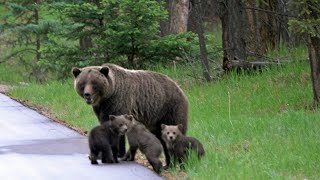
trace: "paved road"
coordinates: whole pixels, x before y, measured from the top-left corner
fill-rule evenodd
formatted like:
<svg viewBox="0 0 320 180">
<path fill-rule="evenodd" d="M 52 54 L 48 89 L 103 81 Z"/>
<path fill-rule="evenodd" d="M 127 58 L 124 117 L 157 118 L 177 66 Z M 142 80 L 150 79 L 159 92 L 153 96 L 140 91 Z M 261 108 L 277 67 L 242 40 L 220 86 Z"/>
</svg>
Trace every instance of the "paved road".
<svg viewBox="0 0 320 180">
<path fill-rule="evenodd" d="M 152 171 L 144 167 L 133 162 L 122 162 L 119 164 L 107 164 L 91 165 L 88 159 L 88 151 L 87 138 L 68 128 L 47 118 L 0 93 L 0 179 L 4 180 L 8 179 L 13 180 L 26 180 L 30 179 L 35 180 L 58 180 L 66 179 L 70 180 L 75 179 L 79 180 L 83 179 L 87 180 L 92 179 L 115 179 L 124 180 L 128 179 L 141 180 L 152 180 L 163 179 Z"/>
</svg>

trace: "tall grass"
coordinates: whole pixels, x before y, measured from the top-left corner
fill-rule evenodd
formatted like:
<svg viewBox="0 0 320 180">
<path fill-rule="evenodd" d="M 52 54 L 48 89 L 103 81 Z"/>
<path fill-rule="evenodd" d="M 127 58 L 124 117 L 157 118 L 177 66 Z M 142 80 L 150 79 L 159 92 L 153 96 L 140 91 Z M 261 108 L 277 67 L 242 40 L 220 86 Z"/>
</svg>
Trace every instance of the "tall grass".
<svg viewBox="0 0 320 180">
<path fill-rule="evenodd" d="M 205 144 L 207 155 L 200 163 L 191 164 L 187 168 L 188 176 L 192 179 L 288 179 L 319 178 L 320 158 L 320 143 L 319 139 L 320 134 L 318 130 L 320 126 L 319 111 L 313 111 L 309 109 L 312 99 L 312 95 L 307 63 L 293 65 L 277 70 L 270 70 L 256 76 L 240 76 L 232 75 L 217 83 L 207 84 L 201 86 L 195 86 L 187 91 L 188 96 L 191 107 L 190 112 L 189 135 L 197 137 Z"/>
<path fill-rule="evenodd" d="M 0 83 L 9 84 L 19 84 L 20 82 L 24 82 L 26 79 L 21 72 L 21 68 L 16 68 L 18 67 L 13 68 L 10 64 L 9 64 L 4 63 L 0 64 Z"/>
</svg>

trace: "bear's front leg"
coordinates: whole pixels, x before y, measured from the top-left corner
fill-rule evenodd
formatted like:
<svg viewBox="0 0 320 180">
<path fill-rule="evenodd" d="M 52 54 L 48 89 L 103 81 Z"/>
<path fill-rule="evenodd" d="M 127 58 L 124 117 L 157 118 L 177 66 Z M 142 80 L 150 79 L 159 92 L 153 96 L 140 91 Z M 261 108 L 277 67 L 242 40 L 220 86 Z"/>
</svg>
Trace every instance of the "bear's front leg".
<svg viewBox="0 0 320 180">
<path fill-rule="evenodd" d="M 120 157 L 120 158 L 125 156 L 126 152 L 126 149 L 125 144 L 126 144 L 125 140 L 125 136 L 123 135 L 121 136 L 120 137 L 119 144 L 119 148 L 118 157 Z"/>
<path fill-rule="evenodd" d="M 135 147 L 130 145 L 130 149 L 126 152 L 125 156 L 120 160 L 124 161 L 134 161 L 136 152 L 138 147 Z"/>
<path fill-rule="evenodd" d="M 97 159 L 98 153 L 92 152 L 91 152 L 89 156 L 89 160 L 91 161 L 91 164 L 98 164 Z"/>
<path fill-rule="evenodd" d="M 130 159 L 131 155 L 130 150 L 128 150 L 124 156 L 124 157 L 120 159 L 123 161 L 128 161 Z"/>
<path fill-rule="evenodd" d="M 119 163 L 118 158 L 118 153 L 119 149 L 117 145 L 113 145 L 112 147 L 112 151 L 114 160 L 115 163 Z"/>
</svg>

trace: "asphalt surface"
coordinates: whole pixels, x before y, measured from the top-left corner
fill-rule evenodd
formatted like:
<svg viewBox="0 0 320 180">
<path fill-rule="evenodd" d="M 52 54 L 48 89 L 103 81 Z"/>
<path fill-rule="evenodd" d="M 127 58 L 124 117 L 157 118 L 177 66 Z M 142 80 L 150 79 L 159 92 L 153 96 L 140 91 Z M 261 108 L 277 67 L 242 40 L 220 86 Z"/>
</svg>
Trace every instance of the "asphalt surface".
<svg viewBox="0 0 320 180">
<path fill-rule="evenodd" d="M 152 170 L 133 162 L 121 162 L 118 164 L 107 164 L 91 165 L 88 157 L 89 151 L 87 143 L 87 138 L 64 126 L 51 120 L 35 111 L 30 109 L 0 93 L 0 179 L 4 180 L 8 179 L 13 180 L 26 180 L 30 179 L 35 180 L 40 180 L 85 179 L 99 179 L 140 180 L 153 180 L 164 179 L 155 174 Z"/>
</svg>

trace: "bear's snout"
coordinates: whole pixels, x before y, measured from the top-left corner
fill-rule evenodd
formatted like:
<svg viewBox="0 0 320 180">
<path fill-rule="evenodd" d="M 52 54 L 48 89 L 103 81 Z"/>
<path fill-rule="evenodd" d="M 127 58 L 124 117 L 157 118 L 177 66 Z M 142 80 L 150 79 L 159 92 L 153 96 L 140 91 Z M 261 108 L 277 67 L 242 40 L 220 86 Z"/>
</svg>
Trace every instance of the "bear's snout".
<svg viewBox="0 0 320 180">
<path fill-rule="evenodd" d="M 127 132 L 128 129 L 127 126 L 124 126 L 123 129 L 124 132 Z"/>
<path fill-rule="evenodd" d="M 91 94 L 87 92 L 85 92 L 84 95 L 85 98 L 90 98 Z"/>
<path fill-rule="evenodd" d="M 92 104 L 93 99 L 92 98 L 91 94 L 86 92 L 86 93 L 83 94 L 83 96 L 87 104 Z"/>
</svg>

